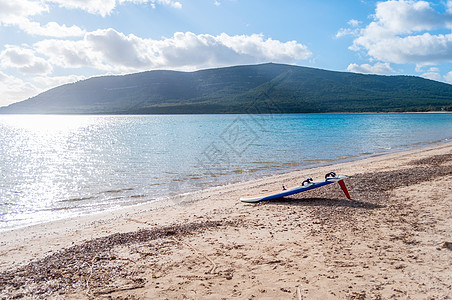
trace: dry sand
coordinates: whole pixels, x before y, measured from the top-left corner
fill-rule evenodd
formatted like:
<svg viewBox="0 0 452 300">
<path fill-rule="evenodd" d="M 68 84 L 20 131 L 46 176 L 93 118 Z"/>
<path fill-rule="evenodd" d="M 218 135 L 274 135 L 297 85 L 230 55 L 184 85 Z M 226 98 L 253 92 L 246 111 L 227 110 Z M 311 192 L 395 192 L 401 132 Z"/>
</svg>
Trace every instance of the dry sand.
<svg viewBox="0 0 452 300">
<path fill-rule="evenodd" d="M 118 211 L 43 224 L 2 233 L 0 248 L 0 298 L 86 299 L 91 298 L 126 299 L 443 299 L 452 299 L 452 142 L 440 145 L 295 172 L 254 181 L 220 187 L 155 203 L 137 206 Z M 257 204 L 246 204 L 239 201 L 240 196 L 255 195 L 298 184 L 308 176 L 319 180 L 329 171 L 350 175 L 346 182 L 353 200 L 345 199 L 338 186 L 334 184 L 286 198 Z"/>
</svg>

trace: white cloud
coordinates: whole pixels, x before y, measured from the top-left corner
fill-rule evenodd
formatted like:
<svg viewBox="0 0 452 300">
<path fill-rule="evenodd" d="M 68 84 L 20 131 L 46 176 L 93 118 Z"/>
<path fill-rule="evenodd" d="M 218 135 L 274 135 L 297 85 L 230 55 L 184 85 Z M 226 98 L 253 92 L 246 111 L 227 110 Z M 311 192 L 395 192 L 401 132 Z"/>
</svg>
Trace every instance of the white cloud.
<svg viewBox="0 0 452 300">
<path fill-rule="evenodd" d="M 80 9 L 92 14 L 98 14 L 104 16 L 109 15 L 114 9 L 116 5 L 116 0 L 47 0 L 47 2 L 53 3 L 57 3 L 61 7 L 68 9 Z"/>
<path fill-rule="evenodd" d="M 49 39 L 47 40 L 43 40 L 38 42 L 33 45 L 37 52 L 47 56 L 52 63 L 53 64 L 65 68 L 76 68 L 88 66 L 89 67 L 102 68 L 102 64 L 96 62 L 101 61 L 102 58 L 91 49 L 87 45 L 85 40 L 74 41 L 70 40 L 61 40 Z"/>
<path fill-rule="evenodd" d="M 168 0 L 119 0 L 120 5 L 121 4 L 127 2 L 131 2 L 137 4 L 151 4 L 151 6 L 155 8 L 157 4 L 158 5 L 163 5 L 179 9 L 182 8 L 182 4 L 178 1 Z"/>
<path fill-rule="evenodd" d="M 92 14 L 96 14 L 100 15 L 104 17 L 111 14 L 118 4 L 121 4 L 129 2 L 137 4 L 149 4 L 154 8 L 158 5 L 162 5 L 169 6 L 175 8 L 182 8 L 182 4 L 180 2 L 171 0 L 45 0 L 48 2 L 55 3 L 64 8 L 69 9 L 80 9 Z"/>
<path fill-rule="evenodd" d="M 336 36 L 340 37 L 347 34 L 354 34 L 358 36 L 354 41 L 350 49 L 356 51 L 362 50 L 366 51 L 368 55 L 375 59 L 386 62 L 401 64 L 405 63 L 434 64 L 452 60 L 452 34 L 440 33 L 435 34 L 428 31 L 437 30 L 448 30 L 452 28 L 452 13 L 441 13 L 434 10 L 428 1 L 408 1 L 400 0 L 398 1 L 392 1 L 378 2 L 374 19 L 375 20 L 366 27 L 356 32 L 356 28 L 341 29 Z M 451 5 L 449 0 L 448 6 L 450 9 Z"/>
<path fill-rule="evenodd" d="M 347 22 L 347 24 L 351 27 L 349 28 L 341 28 L 336 34 L 336 38 L 338 38 L 349 35 L 354 36 L 358 36 L 361 30 L 358 26 L 361 24 L 361 21 L 360 21 L 352 19 Z"/>
<path fill-rule="evenodd" d="M 36 15 L 48 10 L 48 7 L 41 2 L 37 1 L 21 0 L 13 0 L 15 1 L 7 0 L 0 0 L 0 23 L 7 24 L 16 24 L 21 21 L 25 18 Z"/>
<path fill-rule="evenodd" d="M 388 30 L 394 34 L 409 33 L 417 31 L 428 30 L 436 28 L 447 27 L 452 24 L 452 16 L 448 14 L 441 14 L 437 12 L 431 7 L 429 2 L 423 1 L 406 1 L 401 0 L 397 1 L 391 1 L 381 2 L 377 4 L 375 19 L 375 23 L 379 25 L 384 30 Z"/>
<path fill-rule="evenodd" d="M 18 78 L 5 74 L 0 71 L 0 106 L 5 106 L 15 102 L 19 99 L 25 99 L 35 95 L 41 90 L 32 84 L 28 82 L 24 82 L 24 81 Z"/>
<path fill-rule="evenodd" d="M 157 40 L 140 38 L 132 34 L 125 35 L 112 29 L 106 29 L 87 33 L 83 40 L 46 40 L 38 42 L 34 46 L 40 54 L 48 56 L 52 63 L 65 68 L 75 68 L 85 66 L 115 72 L 130 72 L 153 69 L 168 69 L 189 70 L 238 64 L 266 62 L 270 61 L 285 63 L 292 63 L 296 61 L 309 58 L 311 54 L 307 47 L 295 41 L 283 42 L 269 38 L 265 39 L 262 35 L 248 35 L 230 36 L 224 33 L 217 36 L 202 34 L 197 35 L 191 32 L 181 33 L 175 33 L 173 37 Z"/>
<path fill-rule="evenodd" d="M 102 54 L 103 62 L 104 63 L 113 67 L 123 67 L 132 69 L 141 69 L 143 65 L 148 65 L 152 64 L 152 56 L 149 55 L 149 49 L 146 47 L 148 43 L 147 40 L 138 37 L 132 34 L 127 36 L 122 33 L 118 32 L 113 29 L 109 29 L 105 30 L 99 30 L 89 33 L 85 37 L 85 41 L 87 48 L 91 50 L 92 52 Z"/>
<path fill-rule="evenodd" d="M 178 9 L 182 8 L 182 4 L 181 3 L 177 1 L 167 0 L 147 0 L 149 1 L 143 0 L 145 2 L 150 2 L 155 4 L 156 3 L 162 5 L 166 5 L 174 8 L 178 8 Z"/>
<path fill-rule="evenodd" d="M 362 22 L 354 19 L 352 19 L 350 20 L 346 23 L 353 27 L 356 27 L 360 25 L 361 23 Z"/>
<path fill-rule="evenodd" d="M 40 57 L 37 57 L 31 49 L 27 49 L 14 46 L 10 46 L 0 53 L 0 59 L 2 67 L 6 68 L 10 67 L 18 69 L 21 73 L 26 74 L 49 74 L 52 70 L 52 66 L 44 59 Z"/>
<path fill-rule="evenodd" d="M 252 56 L 258 60 L 268 61 L 268 60 L 280 62 L 292 62 L 296 60 L 307 59 L 313 54 L 307 49 L 307 47 L 293 40 L 294 41 L 283 42 L 269 38 L 265 40 L 263 36 L 259 34 L 234 36 L 230 36 L 224 33 L 216 39 L 227 47 L 242 55 Z"/>
<path fill-rule="evenodd" d="M 415 68 L 415 71 L 419 73 L 421 73 L 426 72 L 425 67 L 429 67 L 428 68 L 427 72 L 440 72 L 440 69 L 437 67 L 433 67 L 428 65 L 430 64 L 417 64 Z"/>
<path fill-rule="evenodd" d="M 55 22 L 50 22 L 43 26 L 39 23 L 30 21 L 28 19 L 24 19 L 24 20 L 16 25 L 27 33 L 33 35 L 37 35 L 49 37 L 72 37 L 83 36 L 85 32 L 79 27 L 74 25 L 69 27 L 64 24 L 60 25 Z"/>
<path fill-rule="evenodd" d="M 452 71 L 448 72 L 445 76 L 444 74 L 444 77 L 445 82 L 452 84 Z"/>
<path fill-rule="evenodd" d="M 428 79 L 439 81 L 441 81 L 441 75 L 437 72 L 428 72 L 421 74 L 421 77 Z"/>
<path fill-rule="evenodd" d="M 375 63 L 374 65 L 366 64 L 359 65 L 355 64 L 350 64 L 347 68 L 348 71 L 357 73 L 372 74 L 386 74 L 393 73 L 394 71 L 391 67 L 389 63 Z"/>
<path fill-rule="evenodd" d="M 452 71 L 451 71 L 443 76 L 442 77 L 440 68 L 436 67 L 429 67 L 427 65 L 417 65 L 415 70 L 417 71 L 415 72 L 421 73 L 420 76 L 429 79 L 439 81 L 440 81 L 452 84 Z M 428 67 L 427 69 L 424 69 L 424 67 Z"/>
<path fill-rule="evenodd" d="M 401 64 L 406 63 L 412 63 L 433 64 L 452 60 L 452 34 L 442 35 L 444 34 L 432 35 L 429 33 L 423 33 L 425 34 L 403 37 L 393 37 L 372 42 L 366 46 L 369 55 L 379 60 Z"/>
<path fill-rule="evenodd" d="M 336 34 L 335 38 L 340 38 L 348 35 L 353 36 L 358 36 L 360 32 L 360 29 L 358 28 L 353 29 L 351 28 L 341 28 Z"/>
<path fill-rule="evenodd" d="M 84 30 L 80 29 L 79 27 L 74 25 L 69 27 L 65 25 L 60 25 L 55 22 L 50 22 L 43 26 L 39 23 L 30 20 L 31 17 L 38 15 L 44 12 L 48 11 L 48 7 L 43 2 L 23 0 L 8 1 L 0 0 L 0 24 L 17 26 L 26 33 L 33 35 L 38 35 L 52 37 L 58 37 L 81 36 L 84 34 Z"/>
</svg>

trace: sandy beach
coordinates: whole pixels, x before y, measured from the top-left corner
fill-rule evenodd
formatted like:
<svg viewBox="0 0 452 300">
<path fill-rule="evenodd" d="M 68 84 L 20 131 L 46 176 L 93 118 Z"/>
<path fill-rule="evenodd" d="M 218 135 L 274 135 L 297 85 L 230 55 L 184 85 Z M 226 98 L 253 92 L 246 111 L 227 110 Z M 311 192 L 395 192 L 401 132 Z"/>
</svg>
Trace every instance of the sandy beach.
<svg viewBox="0 0 452 300">
<path fill-rule="evenodd" d="M 294 172 L 241 183 L 214 188 L 158 202 L 135 206 L 116 211 L 70 219 L 3 232 L 0 244 L 0 298 L 5 299 L 19 298 L 66 299 L 372 299 L 451 299 L 452 293 L 452 142 L 443 144 Z M 351 176 L 345 181 L 353 199 L 346 200 L 337 183 L 282 199 L 255 204 L 241 203 L 239 197 L 258 195 L 297 185 L 309 177 L 320 180 L 330 171 Z"/>
</svg>

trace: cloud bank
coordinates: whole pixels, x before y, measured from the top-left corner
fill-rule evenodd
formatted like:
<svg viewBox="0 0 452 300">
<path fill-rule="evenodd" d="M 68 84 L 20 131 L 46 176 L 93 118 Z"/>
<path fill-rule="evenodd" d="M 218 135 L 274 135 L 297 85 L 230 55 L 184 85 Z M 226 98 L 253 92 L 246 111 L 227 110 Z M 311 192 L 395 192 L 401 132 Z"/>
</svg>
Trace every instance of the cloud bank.
<svg viewBox="0 0 452 300">
<path fill-rule="evenodd" d="M 189 32 L 177 32 L 171 37 L 158 40 L 141 38 L 132 34 L 126 35 L 110 28 L 87 33 L 82 40 L 70 40 L 48 39 L 35 43 L 33 47 L 38 55 L 45 57 L 59 67 L 68 68 L 90 67 L 111 72 L 132 72 L 153 69 L 193 70 L 210 67 L 226 66 L 234 64 L 266 62 L 270 61 L 288 63 L 292 63 L 298 60 L 309 58 L 312 53 L 303 45 L 295 41 L 283 42 L 267 38 L 260 34 L 231 36 L 225 33 L 215 36 L 207 34 L 196 34 Z"/>
<path fill-rule="evenodd" d="M 374 20 L 365 28 L 360 31 L 359 35 L 353 42 L 351 49 L 357 51 L 364 49 L 368 55 L 378 60 L 400 64 L 407 63 L 416 63 L 433 64 L 452 60 L 452 34 L 449 32 L 452 27 L 452 15 L 450 12 L 442 13 L 437 12 L 431 7 L 429 2 L 421 1 L 389 1 L 378 3 Z M 438 30 L 439 29 L 448 29 L 449 33 L 432 33 L 424 31 Z"/>
<path fill-rule="evenodd" d="M 393 72 L 389 64 L 403 64 L 410 63 L 418 65 L 433 65 L 452 61 L 452 0 L 446 3 L 444 12 L 433 9 L 431 2 L 423 1 L 399 0 L 393 1 L 378 2 L 372 22 L 363 28 L 358 28 L 355 20 L 346 28 L 341 28 L 335 37 L 349 35 L 354 37 L 353 43 L 349 49 L 359 52 L 363 52 L 373 61 L 380 61 L 373 66 L 366 64 L 359 66 L 355 64 L 349 64 L 348 70 L 365 73 L 373 72 L 388 73 Z M 429 72 L 429 78 L 438 78 Z"/>
</svg>

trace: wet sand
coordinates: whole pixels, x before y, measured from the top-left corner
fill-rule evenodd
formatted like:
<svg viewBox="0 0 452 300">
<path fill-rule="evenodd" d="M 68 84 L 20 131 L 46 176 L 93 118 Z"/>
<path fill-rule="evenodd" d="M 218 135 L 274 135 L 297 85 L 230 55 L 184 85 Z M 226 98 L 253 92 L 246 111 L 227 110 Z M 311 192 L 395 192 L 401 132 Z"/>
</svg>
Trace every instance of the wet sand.
<svg viewBox="0 0 452 300">
<path fill-rule="evenodd" d="M 2 233 L 0 245 L 0 298 L 87 299 L 91 298 L 126 299 L 399 299 L 452 299 L 452 142 L 440 145 L 295 172 L 242 183 L 215 188 L 154 203 L 132 207 L 118 211 L 43 224 Z M 353 199 L 345 199 L 338 185 L 334 184 L 282 199 L 255 204 L 241 203 L 238 199 L 242 196 L 262 194 L 299 184 L 308 177 L 320 179 L 330 171 L 351 176 L 345 180 Z"/>
</svg>

